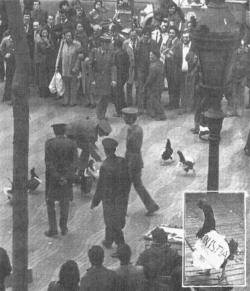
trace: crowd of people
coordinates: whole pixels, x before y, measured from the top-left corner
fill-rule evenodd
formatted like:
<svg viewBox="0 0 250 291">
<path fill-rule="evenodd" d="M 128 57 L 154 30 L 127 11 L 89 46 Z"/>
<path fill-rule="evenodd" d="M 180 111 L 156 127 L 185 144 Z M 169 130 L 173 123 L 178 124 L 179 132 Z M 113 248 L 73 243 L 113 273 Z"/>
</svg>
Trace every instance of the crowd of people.
<svg viewBox="0 0 250 291">
<path fill-rule="evenodd" d="M 116 116 L 121 116 L 121 109 L 127 106 L 137 106 L 140 114 L 146 114 L 157 120 L 166 120 L 166 109 L 179 109 L 180 114 L 191 111 L 195 111 L 195 126 L 192 132 L 197 133 L 202 111 L 206 110 L 207 105 L 200 86 L 202 75 L 199 64 L 199 59 L 192 49 L 192 33 L 196 26 L 196 20 L 193 16 L 189 20 L 181 9 L 172 1 L 162 1 L 161 8 L 154 13 L 154 17 L 151 23 L 142 27 L 134 23 L 129 35 L 120 34 L 112 25 L 112 21 L 101 0 L 96 0 L 93 9 L 87 14 L 79 1 L 61 1 L 57 12 L 54 16 L 44 9 L 42 1 L 24 1 L 23 21 L 32 63 L 30 70 L 30 83 L 38 87 L 38 93 L 41 98 L 53 97 L 59 99 L 63 97 L 62 106 L 74 106 L 82 104 L 92 109 L 96 108 L 97 119 L 106 119 L 106 111 L 109 103 L 114 103 L 116 111 Z M 229 115 L 236 116 L 241 115 L 244 107 L 244 89 L 247 78 L 249 84 L 249 71 L 248 67 L 249 57 L 249 29 L 245 29 L 245 36 L 242 36 L 242 43 L 237 50 L 234 62 L 232 81 L 225 95 L 228 101 L 229 109 Z M 12 39 L 5 20 L 1 18 L 0 25 L 1 41 L 0 50 L 1 54 L 0 63 L 0 79 L 5 81 L 5 87 L 3 101 L 11 102 L 11 86 L 15 68 L 15 52 Z M 65 89 L 63 96 L 52 94 L 49 90 L 49 85 L 55 72 L 60 72 L 62 77 Z M 163 90 L 168 90 L 169 100 L 168 104 L 163 104 L 161 99 Z"/>
<path fill-rule="evenodd" d="M 135 24 L 127 37 L 113 29 L 107 11 L 101 0 L 96 0 L 93 9 L 87 14 L 79 1 L 74 1 L 72 5 L 67 1 L 60 1 L 57 13 L 53 15 L 44 9 L 42 1 L 24 1 L 23 20 L 31 62 L 29 73 L 30 85 L 37 87 L 39 98 L 55 98 L 64 106 L 74 106 L 83 104 L 90 109 L 96 109 L 98 124 L 90 125 L 86 135 L 74 133 L 73 129 L 78 124 L 53 124 L 55 137 L 47 141 L 45 147 L 46 181 L 46 200 L 49 224 L 49 229 L 44 234 L 49 237 L 58 236 L 55 208 L 55 201 L 59 201 L 60 211 L 59 227 L 63 236 L 68 232 L 67 224 L 70 202 L 73 198 L 73 186 L 77 169 L 81 182 L 82 192 L 86 192 L 85 172 L 89 165 L 90 154 L 96 161 L 102 161 L 94 149 L 98 136 L 107 136 L 111 131 L 106 114 L 109 103 L 114 103 L 117 117 L 123 117 L 128 127 L 125 157 L 118 157 L 115 153 L 118 143 L 113 139 L 105 137 L 102 141 L 106 158 L 101 167 L 96 189 L 91 205 L 92 209 L 102 203 L 104 212 L 105 238 L 102 243 L 105 248 L 110 248 L 114 242 L 117 246 L 117 251 L 112 256 L 119 258 L 121 265 L 115 270 L 109 270 L 103 266 L 104 250 L 99 246 L 93 246 L 88 252 L 91 267 L 81 279 L 77 263 L 73 261 L 67 261 L 61 268 L 58 281 L 51 282 L 48 291 L 72 290 L 115 290 L 149 290 L 153 291 L 168 290 L 165 285 L 172 286 L 172 290 L 181 290 L 181 258 L 169 245 L 166 236 L 159 230 L 153 234 L 153 245 L 141 254 L 135 266 L 130 263 L 131 249 L 125 242 L 122 229 L 124 228 L 131 184 L 135 189 L 147 210 L 147 215 L 151 215 L 160 208 L 152 198 L 143 184 L 141 178 L 143 163 L 141 152 L 143 137 L 142 128 L 135 123 L 138 115 L 146 114 L 156 120 L 164 120 L 168 117 L 166 110 L 177 110 L 180 114 L 195 111 L 193 133 L 199 133 L 199 126 L 204 123 L 203 113 L 209 106 L 200 86 L 202 75 L 198 57 L 192 49 L 192 34 L 197 24 L 195 18 L 188 20 L 181 9 L 172 1 L 163 2 L 161 9 L 155 12 L 152 22 L 144 27 Z M 235 53 L 232 78 L 229 88 L 224 94 L 231 109 L 230 115 L 237 116 L 242 114 L 244 103 L 244 87 L 249 85 L 249 49 L 250 37 L 242 36 L 242 41 Z M 2 101 L 11 103 L 12 97 L 11 87 L 15 69 L 15 49 L 7 22 L 2 15 L 0 19 L 0 80 L 6 82 Z M 64 95 L 51 93 L 50 84 L 55 73 L 60 73 L 64 84 Z M 168 90 L 169 104 L 162 103 L 162 92 Z M 4 277 L 10 274 L 10 265 L 0 283 L 0 288 L 4 289 Z M 77 147 L 82 150 L 79 159 L 77 153 Z"/>
</svg>

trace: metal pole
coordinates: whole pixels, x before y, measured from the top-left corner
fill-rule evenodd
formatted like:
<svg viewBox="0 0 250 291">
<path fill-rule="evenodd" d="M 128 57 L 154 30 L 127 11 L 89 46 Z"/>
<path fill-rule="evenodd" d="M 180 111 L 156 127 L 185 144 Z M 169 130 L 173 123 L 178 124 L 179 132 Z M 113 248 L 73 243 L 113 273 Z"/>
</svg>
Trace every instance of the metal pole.
<svg viewBox="0 0 250 291">
<path fill-rule="evenodd" d="M 217 98 L 213 98 L 211 103 L 211 107 L 205 114 L 208 120 L 208 125 L 210 133 L 209 134 L 209 152 L 208 167 L 208 171 L 207 190 L 210 191 L 218 192 L 219 188 L 219 152 L 220 134 L 222 127 L 223 120 L 224 114 L 221 110 L 220 106 L 220 102 L 221 98 L 217 94 Z"/>
</svg>

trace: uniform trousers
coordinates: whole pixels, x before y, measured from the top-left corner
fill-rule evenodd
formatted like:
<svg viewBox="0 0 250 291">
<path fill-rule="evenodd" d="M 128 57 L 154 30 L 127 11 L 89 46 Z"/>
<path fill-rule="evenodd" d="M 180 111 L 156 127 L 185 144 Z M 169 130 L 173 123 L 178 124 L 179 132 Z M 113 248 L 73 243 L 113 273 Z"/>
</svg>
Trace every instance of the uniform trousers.
<svg viewBox="0 0 250 291">
<path fill-rule="evenodd" d="M 110 96 L 108 95 L 102 95 L 97 105 L 96 110 L 97 118 L 100 120 L 104 119 L 106 114 L 107 108 L 110 101 Z"/>
<path fill-rule="evenodd" d="M 64 86 L 65 84 L 65 90 L 63 104 L 66 105 L 76 105 L 77 103 L 77 77 L 75 76 L 63 76 Z"/>
<path fill-rule="evenodd" d="M 150 211 L 156 207 L 157 205 L 148 192 L 144 186 L 141 179 L 141 174 L 142 174 L 141 170 L 139 171 L 132 171 L 134 172 L 130 174 L 130 179 L 137 193 L 144 204 L 147 210 Z"/>
<path fill-rule="evenodd" d="M 69 203 L 70 199 L 69 198 L 65 198 L 60 200 L 59 199 L 60 215 L 59 226 L 62 231 L 67 230 L 67 225 L 69 210 Z M 49 231 L 53 232 L 57 232 L 56 212 L 55 209 L 55 200 L 53 199 L 48 199 L 47 202 L 48 221 L 49 223 Z"/>
<path fill-rule="evenodd" d="M 116 243 L 116 245 L 124 244 L 124 242 L 125 242 L 123 233 L 122 229 L 119 228 L 114 226 L 106 226 L 105 231 L 105 240 L 107 243 L 112 245 L 113 241 L 114 242 Z"/>
</svg>

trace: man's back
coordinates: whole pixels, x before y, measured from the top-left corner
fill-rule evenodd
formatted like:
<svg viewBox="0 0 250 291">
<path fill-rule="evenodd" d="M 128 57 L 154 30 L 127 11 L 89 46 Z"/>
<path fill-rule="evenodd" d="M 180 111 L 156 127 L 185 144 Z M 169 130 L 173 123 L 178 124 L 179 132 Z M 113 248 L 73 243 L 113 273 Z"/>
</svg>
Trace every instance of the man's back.
<svg viewBox="0 0 250 291">
<path fill-rule="evenodd" d="M 118 267 L 118 268 L 114 270 L 118 275 L 120 277 L 124 284 L 124 291 L 142 291 L 143 281 L 144 283 L 145 279 L 143 272 L 143 268 L 139 266 L 135 266 L 131 264 L 127 264 L 129 265 L 122 265 Z"/>
<path fill-rule="evenodd" d="M 117 291 L 122 290 L 121 282 L 117 274 L 113 271 L 108 269 L 103 266 L 99 266 L 97 267 L 91 267 L 82 278 L 81 280 L 80 287 L 80 291 Z"/>
</svg>

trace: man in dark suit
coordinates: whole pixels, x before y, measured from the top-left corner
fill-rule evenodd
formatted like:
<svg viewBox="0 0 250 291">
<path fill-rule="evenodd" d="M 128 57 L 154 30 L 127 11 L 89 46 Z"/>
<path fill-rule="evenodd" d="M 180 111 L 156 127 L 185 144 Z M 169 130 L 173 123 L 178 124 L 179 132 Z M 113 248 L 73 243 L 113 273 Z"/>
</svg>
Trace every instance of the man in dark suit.
<svg viewBox="0 0 250 291">
<path fill-rule="evenodd" d="M 54 124 L 52 126 L 56 137 L 46 140 L 45 147 L 46 180 L 46 188 L 45 193 L 47 206 L 49 225 L 49 230 L 45 232 L 45 236 L 51 237 L 57 234 L 57 228 L 55 206 L 55 201 L 59 201 L 60 209 L 60 220 L 59 225 L 63 236 L 68 232 L 67 224 L 69 208 L 69 203 L 73 196 L 73 182 L 75 174 L 77 162 L 77 147 L 75 142 L 65 137 L 66 124 Z"/>
<path fill-rule="evenodd" d="M 91 208 L 97 207 L 102 200 L 104 220 L 106 226 L 105 233 L 105 239 L 102 243 L 107 248 L 111 248 L 114 241 L 118 246 L 124 243 L 124 236 L 122 230 L 124 228 L 130 189 L 130 183 L 127 168 L 127 164 L 124 158 L 115 155 L 116 148 L 119 144 L 113 139 L 109 138 L 105 138 L 102 142 L 107 159 L 103 163 L 100 169 L 100 174 L 95 194 L 92 201 Z"/>
<path fill-rule="evenodd" d="M 39 22 L 40 25 L 43 26 L 46 24 L 48 14 L 47 11 L 43 10 L 41 7 L 41 5 L 40 0 L 35 0 L 33 4 L 33 11 L 31 11 L 31 16 L 33 20 Z"/>
<path fill-rule="evenodd" d="M 180 96 L 180 82 L 181 64 L 182 66 L 181 57 L 181 44 L 178 38 L 178 29 L 175 27 L 170 27 L 169 30 L 169 38 L 166 44 L 165 53 L 164 51 L 165 57 L 165 64 L 166 76 L 168 84 L 169 100 L 169 109 L 175 109 L 179 108 Z"/>
<path fill-rule="evenodd" d="M 114 43 L 115 52 L 114 57 L 114 65 L 116 66 L 117 78 L 117 85 L 115 89 L 114 87 L 114 92 L 115 104 L 117 116 L 121 116 L 121 112 L 122 108 L 126 107 L 124 90 L 124 86 L 128 79 L 129 73 L 129 65 L 130 67 L 129 57 L 127 53 L 122 47 L 123 43 L 121 39 L 117 39 Z"/>
<path fill-rule="evenodd" d="M 211 206 L 204 201 L 203 200 L 199 200 L 199 201 L 197 204 L 198 207 L 203 211 L 204 215 L 204 222 L 202 228 L 198 231 L 196 235 L 198 238 L 202 238 L 204 235 L 212 230 L 215 230 L 215 220 L 213 211 Z"/>
</svg>

